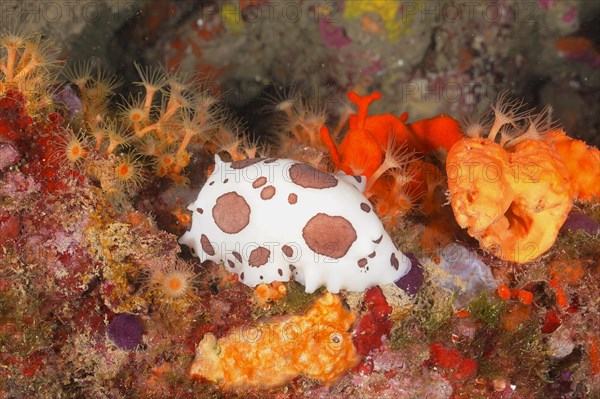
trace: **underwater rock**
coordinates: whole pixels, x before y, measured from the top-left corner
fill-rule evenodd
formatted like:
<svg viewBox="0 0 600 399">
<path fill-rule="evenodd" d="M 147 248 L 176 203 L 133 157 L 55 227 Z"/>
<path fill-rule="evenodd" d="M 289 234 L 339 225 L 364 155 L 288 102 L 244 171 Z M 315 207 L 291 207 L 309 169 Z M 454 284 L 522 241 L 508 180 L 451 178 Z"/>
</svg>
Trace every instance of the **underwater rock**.
<svg viewBox="0 0 600 399">
<path fill-rule="evenodd" d="M 551 357 L 559 359 L 563 358 L 567 356 L 572 353 L 576 346 L 573 340 L 574 334 L 570 329 L 564 327 L 550 335 L 548 342 L 548 352 Z"/>
<path fill-rule="evenodd" d="M 17 163 L 21 158 L 20 154 L 11 144 L 7 143 L 0 143 L 0 170 L 3 170 Z"/>
<path fill-rule="evenodd" d="M 0 196 L 4 196 L 9 198 L 14 202 L 19 203 L 28 200 L 36 195 L 41 189 L 41 184 L 31 177 L 19 171 L 8 172 L 3 176 L 2 183 L 0 186 Z"/>
<path fill-rule="evenodd" d="M 136 316 L 131 314 L 121 313 L 122 314 L 117 314 L 107 327 L 107 335 L 111 342 L 121 349 L 128 351 L 134 350 L 141 343 L 143 332 L 143 327 L 140 319 Z"/>
<path fill-rule="evenodd" d="M 319 31 L 324 44 L 327 48 L 334 49 L 339 49 L 348 45 L 352 43 L 352 42 L 346 35 L 343 28 L 334 25 L 332 21 L 328 18 L 320 18 L 319 21 Z"/>
<path fill-rule="evenodd" d="M 458 350 L 446 348 L 441 342 L 435 342 L 430 345 L 430 354 L 429 363 L 433 366 L 441 368 L 450 382 L 454 383 L 468 379 L 476 375 L 478 366 L 474 360 L 469 358 L 463 357 Z"/>
<path fill-rule="evenodd" d="M 486 291 L 491 292 L 497 289 L 498 285 L 493 276 L 489 267 L 481 261 L 475 252 L 471 251 L 459 244 L 455 243 L 448 245 L 441 250 L 438 267 L 441 272 L 438 278 L 440 286 L 449 290 L 457 294 L 455 302 L 456 307 L 464 307 L 482 291 Z"/>
<path fill-rule="evenodd" d="M 441 372 L 421 366 L 422 360 L 418 359 L 421 353 L 426 354 L 427 348 L 416 347 L 400 351 L 391 349 L 385 342 L 379 349 L 372 351 L 369 357 L 372 361 L 372 369 L 370 373 L 355 372 L 347 374 L 334 388 L 328 387 L 316 387 L 307 392 L 307 397 L 314 399 L 381 398 L 390 399 L 412 399 L 416 398 L 439 399 L 446 399 L 454 397 L 452 385 Z M 417 373 L 413 367 L 414 362 L 418 363 Z"/>
<path fill-rule="evenodd" d="M 582 231 L 592 236 L 597 235 L 600 231 L 600 225 L 597 221 L 583 213 L 574 209 L 572 212 L 570 212 L 565 222 L 559 231 L 564 234 L 568 231 L 576 232 L 578 231 Z"/>
<path fill-rule="evenodd" d="M 19 216 L 10 214 L 6 212 L 0 212 L 0 248 L 2 248 L 10 241 L 18 236 L 21 226 L 21 220 Z"/>
</svg>

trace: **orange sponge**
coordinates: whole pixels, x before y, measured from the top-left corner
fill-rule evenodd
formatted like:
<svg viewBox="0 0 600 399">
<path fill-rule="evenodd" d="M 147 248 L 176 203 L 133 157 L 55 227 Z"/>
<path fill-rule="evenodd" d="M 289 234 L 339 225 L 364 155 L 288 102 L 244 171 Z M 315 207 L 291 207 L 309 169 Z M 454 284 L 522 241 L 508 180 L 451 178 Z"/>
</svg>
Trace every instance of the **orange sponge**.
<svg viewBox="0 0 600 399">
<path fill-rule="evenodd" d="M 510 152 L 491 140 L 479 138 L 465 138 L 454 145 L 448 155 L 446 165 L 451 204 L 457 221 L 461 227 L 467 228 L 470 235 L 479 240 L 481 247 L 504 260 L 521 263 L 537 258 L 551 247 L 573 204 L 569 172 L 555 150 L 543 141 L 527 139 L 514 146 Z"/>
<path fill-rule="evenodd" d="M 563 130 L 557 129 L 546 134 L 546 142 L 555 149 L 559 156 L 565 164 L 568 171 L 575 198 L 583 201 L 587 201 L 600 198 L 600 151 L 594 147 L 589 147 L 582 141 L 573 139 L 567 136 Z"/>
</svg>

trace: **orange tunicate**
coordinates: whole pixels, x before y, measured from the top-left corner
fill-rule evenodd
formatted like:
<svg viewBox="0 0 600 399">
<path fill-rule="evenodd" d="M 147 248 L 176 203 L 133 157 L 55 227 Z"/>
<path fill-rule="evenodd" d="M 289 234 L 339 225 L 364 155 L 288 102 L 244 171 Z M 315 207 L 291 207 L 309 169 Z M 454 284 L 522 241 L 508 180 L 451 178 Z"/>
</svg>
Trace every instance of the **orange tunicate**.
<svg viewBox="0 0 600 399">
<path fill-rule="evenodd" d="M 255 289 L 255 297 L 259 305 L 263 306 L 268 304 L 268 302 L 275 302 L 279 300 L 287 294 L 287 289 L 283 282 L 275 281 L 269 284 L 262 283 L 258 285 Z"/>
<path fill-rule="evenodd" d="M 360 360 L 348 331 L 355 320 L 355 316 L 343 308 L 341 300 L 337 295 L 326 293 L 303 315 L 296 315 L 284 320 L 264 322 L 251 328 L 245 327 L 233 331 L 226 336 L 217 340 L 213 334 L 207 333 L 198 345 L 195 359 L 191 367 L 190 374 L 193 379 L 204 379 L 219 384 L 223 389 L 236 391 L 252 388 L 268 388 L 283 385 L 300 374 L 330 385 L 357 364 Z"/>
<path fill-rule="evenodd" d="M 263 283 L 264 284 L 259 284 L 255 289 L 255 293 L 258 299 L 265 302 L 268 300 L 269 296 L 269 292 L 270 288 L 267 284 Z"/>
<path fill-rule="evenodd" d="M 519 300 L 522 304 L 528 305 L 532 303 L 534 298 L 532 293 L 528 291 L 518 289 L 520 290 L 514 290 L 513 293 Z"/>
<path fill-rule="evenodd" d="M 561 129 L 557 129 L 545 134 L 545 141 L 556 150 L 559 156 L 565 164 L 568 171 L 575 198 L 584 201 L 588 201 L 594 198 L 600 198 L 600 151 L 594 147 L 589 147 L 582 141 L 573 139 L 567 136 Z"/>
<path fill-rule="evenodd" d="M 555 291 L 557 303 L 562 310 L 567 309 L 569 305 L 569 302 L 560 280 L 555 277 L 550 279 L 549 286 Z"/>
<path fill-rule="evenodd" d="M 509 150 L 490 140 L 481 138 L 464 138 L 455 144 L 448 154 L 446 165 L 451 203 L 457 223 L 479 241 L 482 248 L 505 260 L 520 263 L 531 261 L 547 251 L 552 245 L 573 204 L 569 173 L 564 163 L 553 148 L 541 140 L 524 139 Z"/>
<path fill-rule="evenodd" d="M 501 284 L 500 286 L 499 284 L 497 291 L 502 300 L 508 300 L 511 296 L 512 293 L 510 288 L 503 284 Z"/>
<path fill-rule="evenodd" d="M 591 40 L 587 38 L 583 37 L 578 37 L 571 36 L 567 37 L 562 37 L 555 40 L 554 44 L 556 48 L 562 52 L 566 53 L 570 53 L 581 54 L 589 51 L 593 49 L 593 44 Z"/>
</svg>

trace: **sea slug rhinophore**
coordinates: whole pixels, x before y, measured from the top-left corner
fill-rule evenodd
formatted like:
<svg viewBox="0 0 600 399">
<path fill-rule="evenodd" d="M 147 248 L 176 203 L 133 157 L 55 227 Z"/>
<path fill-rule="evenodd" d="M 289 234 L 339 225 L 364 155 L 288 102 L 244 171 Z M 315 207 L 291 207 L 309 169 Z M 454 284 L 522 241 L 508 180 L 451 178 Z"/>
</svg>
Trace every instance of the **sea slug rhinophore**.
<svg viewBox="0 0 600 399">
<path fill-rule="evenodd" d="M 363 192 L 366 178 L 325 173 L 309 165 L 288 159 L 254 158 L 228 163 L 223 162 L 216 156 L 216 164 L 213 172 L 200 192 L 196 201 L 188 207 L 193 213 L 191 229 L 180 238 L 180 243 L 190 247 L 194 255 L 199 256 L 201 261 L 209 260 L 223 262 L 228 271 L 238 273 L 241 282 L 252 287 L 259 284 L 293 279 L 305 285 L 306 292 L 313 292 L 322 285 L 335 294 L 340 290 L 361 291 L 375 285 L 393 283 L 410 270 L 410 260 L 396 248 Z"/>
</svg>

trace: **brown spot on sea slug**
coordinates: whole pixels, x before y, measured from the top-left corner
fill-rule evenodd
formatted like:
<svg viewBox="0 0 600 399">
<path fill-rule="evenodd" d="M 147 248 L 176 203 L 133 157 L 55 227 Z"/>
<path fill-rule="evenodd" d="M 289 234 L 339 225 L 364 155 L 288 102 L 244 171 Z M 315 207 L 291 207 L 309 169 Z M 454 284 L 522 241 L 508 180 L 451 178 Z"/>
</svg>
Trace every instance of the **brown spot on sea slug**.
<svg viewBox="0 0 600 399">
<path fill-rule="evenodd" d="M 266 177 L 262 176 L 258 178 L 252 183 L 252 187 L 254 188 L 258 188 L 264 185 L 267 181 Z"/>
<path fill-rule="evenodd" d="M 271 186 L 264 187 L 261 191 L 260 195 L 261 199 L 265 200 L 269 200 L 270 199 L 275 195 L 276 191 L 275 187 Z"/>
<path fill-rule="evenodd" d="M 234 161 L 233 161 L 230 166 L 234 169 L 242 169 L 246 167 L 250 166 L 263 160 L 265 159 L 263 158 L 250 158 L 242 160 Z"/>
<path fill-rule="evenodd" d="M 248 262 L 250 266 L 259 267 L 267 263 L 269 259 L 270 254 L 270 250 L 266 248 L 260 246 L 251 251 Z"/>
<path fill-rule="evenodd" d="M 309 188 L 322 189 L 334 187 L 338 184 L 338 180 L 332 175 L 321 171 L 309 165 L 298 163 L 290 167 L 289 171 L 292 182 L 304 188 Z"/>
<path fill-rule="evenodd" d="M 308 247 L 316 253 L 336 259 L 343 257 L 357 238 L 356 230 L 348 220 L 340 216 L 332 216 L 322 213 L 318 213 L 307 222 L 302 231 L 302 235 Z"/>
<path fill-rule="evenodd" d="M 213 247 L 208 238 L 205 234 L 202 234 L 200 240 L 202 248 L 204 252 L 211 256 L 215 255 L 215 252 Z"/>
<path fill-rule="evenodd" d="M 249 223 L 251 210 L 248 204 L 244 198 L 235 192 L 229 192 L 218 197 L 215 205 L 212 211 L 213 218 L 216 224 L 223 232 L 231 234 L 237 233 L 244 229 Z"/>
</svg>

